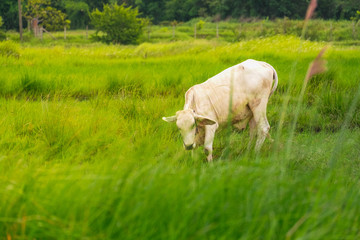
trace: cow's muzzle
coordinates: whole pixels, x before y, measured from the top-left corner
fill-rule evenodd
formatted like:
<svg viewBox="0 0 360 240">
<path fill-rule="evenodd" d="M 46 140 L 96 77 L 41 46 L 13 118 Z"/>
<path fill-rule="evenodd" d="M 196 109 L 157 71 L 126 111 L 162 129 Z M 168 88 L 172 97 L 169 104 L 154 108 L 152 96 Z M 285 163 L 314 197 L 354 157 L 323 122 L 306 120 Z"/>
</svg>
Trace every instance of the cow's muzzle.
<svg viewBox="0 0 360 240">
<path fill-rule="evenodd" d="M 195 148 L 195 144 L 194 143 L 189 145 L 184 144 L 184 148 L 187 150 L 191 150 Z"/>
</svg>

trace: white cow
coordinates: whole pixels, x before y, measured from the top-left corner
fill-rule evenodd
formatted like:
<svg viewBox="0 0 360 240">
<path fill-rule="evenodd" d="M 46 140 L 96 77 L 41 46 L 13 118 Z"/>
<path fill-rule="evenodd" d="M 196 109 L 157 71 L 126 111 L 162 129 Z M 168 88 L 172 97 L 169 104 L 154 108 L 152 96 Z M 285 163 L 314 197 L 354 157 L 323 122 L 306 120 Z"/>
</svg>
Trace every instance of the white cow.
<svg viewBox="0 0 360 240">
<path fill-rule="evenodd" d="M 208 161 L 212 161 L 212 149 L 215 133 L 218 128 L 226 125 L 230 115 L 232 124 L 238 129 L 243 130 L 249 122 L 250 130 L 250 146 L 253 138 L 257 134 L 257 139 L 255 147 L 256 152 L 260 149 L 269 131 L 270 127 L 266 115 L 267 104 L 270 96 L 276 90 L 278 82 L 278 77 L 274 68 L 267 63 L 250 59 L 231 67 L 225 70 L 204 82 L 191 87 L 185 94 L 185 103 L 184 110 L 177 111 L 175 116 L 161 118 L 165 121 L 170 122 L 175 122 L 182 136 L 185 149 L 190 150 L 200 145 L 204 145 L 205 152 Z M 231 103 L 231 111 L 229 116 L 229 108 Z M 232 102 L 229 100 L 232 94 Z M 272 86 L 274 80 L 274 85 Z"/>
</svg>

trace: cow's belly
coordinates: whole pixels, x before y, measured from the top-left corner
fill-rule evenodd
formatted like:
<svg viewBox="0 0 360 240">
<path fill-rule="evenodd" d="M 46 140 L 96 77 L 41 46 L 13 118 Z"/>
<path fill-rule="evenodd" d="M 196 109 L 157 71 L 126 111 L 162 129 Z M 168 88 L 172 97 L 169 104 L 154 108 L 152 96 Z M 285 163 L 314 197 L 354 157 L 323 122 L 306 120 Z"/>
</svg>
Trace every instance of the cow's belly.
<svg viewBox="0 0 360 240">
<path fill-rule="evenodd" d="M 232 108 L 232 123 L 235 124 L 236 124 L 245 120 L 252 116 L 252 113 L 248 105 L 244 100 L 243 102 L 242 102 L 238 104 L 234 104 L 234 105 Z"/>
<path fill-rule="evenodd" d="M 252 117 L 253 115 L 251 111 L 247 105 L 240 109 L 235 109 L 234 113 L 233 111 L 232 123 L 234 126 L 236 128 L 240 130 L 245 129 L 249 121 Z"/>
<path fill-rule="evenodd" d="M 235 111 L 233 111 L 232 122 L 234 124 L 236 124 L 245 120 L 251 117 L 252 115 L 252 113 L 248 106 L 246 106 L 242 109 L 239 109 Z"/>
</svg>

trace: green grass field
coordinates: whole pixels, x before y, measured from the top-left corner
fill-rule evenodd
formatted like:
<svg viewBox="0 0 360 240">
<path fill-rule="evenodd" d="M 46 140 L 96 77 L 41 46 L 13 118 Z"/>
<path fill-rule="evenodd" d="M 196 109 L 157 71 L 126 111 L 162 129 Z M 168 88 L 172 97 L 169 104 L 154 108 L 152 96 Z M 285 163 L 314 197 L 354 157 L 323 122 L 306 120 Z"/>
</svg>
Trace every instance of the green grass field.
<svg viewBox="0 0 360 240">
<path fill-rule="evenodd" d="M 355 45 L 360 46 L 360 21 L 356 20 L 352 21 L 346 20 L 339 21 L 315 19 L 311 21 L 307 24 L 307 31 L 301 36 L 304 25 L 304 20 L 292 20 L 287 18 L 271 20 L 265 19 L 249 19 L 222 21 L 217 23 L 213 22 L 211 18 L 197 18 L 184 23 L 180 22 L 173 26 L 171 22 L 164 22 L 160 25 L 150 25 L 145 27 L 143 35 L 139 38 L 139 43 L 147 42 L 154 43 L 158 43 L 178 41 L 187 41 L 195 39 L 195 25 L 197 26 L 196 35 L 196 39 L 217 40 L 231 43 L 248 40 L 273 37 L 279 35 L 284 35 L 302 37 L 307 40 L 318 41 L 331 42 L 336 45 Z M 43 38 L 36 38 L 26 29 L 23 37 L 23 45 L 28 46 L 57 46 L 61 45 L 70 46 L 81 46 L 94 43 L 96 41 L 95 34 L 95 30 L 91 29 L 87 31 L 79 29 L 77 30 L 66 30 L 66 39 L 64 39 L 64 31 L 53 32 L 43 34 Z M 15 41 L 19 41 L 19 34 L 13 30 L 6 33 L 7 38 Z"/>
<path fill-rule="evenodd" d="M 291 239 L 360 239 L 360 187 L 359 182 L 360 160 L 360 106 L 359 102 L 360 62 L 360 47 L 348 46 L 329 46 L 325 54 L 328 71 L 312 78 L 306 90 L 293 137 L 292 124 L 296 115 L 297 101 L 305 74 L 310 63 L 324 46 L 323 42 L 300 41 L 296 36 L 275 36 L 234 43 L 210 40 L 192 40 L 163 43 L 144 43 L 138 46 L 118 46 L 97 44 L 49 46 L 7 43 L 0 43 L 0 49 L 9 49 L 8 53 L 0 56 L 0 199 L 0 239 Z M 269 101 L 268 116 L 274 143 L 266 141 L 260 153 L 247 152 L 248 131 L 230 133 L 225 130 L 216 135 L 214 145 L 214 163 L 206 163 L 202 149 L 198 149 L 192 154 L 184 151 L 176 127 L 161 120 L 162 116 L 171 115 L 183 107 L 185 90 L 223 70 L 249 58 L 265 61 L 275 67 L 279 76 L 279 87 Z M 279 127 L 279 119 L 284 113 L 284 124 Z M 289 100 L 287 109 L 282 105 Z"/>
</svg>

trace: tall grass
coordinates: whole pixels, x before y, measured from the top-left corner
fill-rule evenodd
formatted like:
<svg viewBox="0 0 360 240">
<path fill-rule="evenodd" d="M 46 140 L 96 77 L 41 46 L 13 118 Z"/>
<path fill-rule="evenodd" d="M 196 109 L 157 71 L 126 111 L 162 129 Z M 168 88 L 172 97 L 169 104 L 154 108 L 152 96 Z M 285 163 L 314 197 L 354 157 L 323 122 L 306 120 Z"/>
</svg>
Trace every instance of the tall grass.
<svg viewBox="0 0 360 240">
<path fill-rule="evenodd" d="M 295 131 L 290 157 L 284 154 L 287 140 L 307 66 L 323 47 L 323 43 L 304 41 L 291 88 L 288 92 L 290 68 L 301 39 L 294 37 L 277 36 L 231 44 L 205 40 L 126 46 L 89 45 L 82 47 L 36 47 L 23 46 L 19 48 L 20 57 L 0 57 L 0 199 L 0 239 L 274 239 L 359 239 L 360 194 L 358 178 L 360 154 L 359 107 L 353 99 L 358 88 L 360 52 L 358 47 L 330 47 L 325 55 L 329 71 L 313 78 L 306 89 Z M 214 144 L 214 164 L 204 164 L 205 157 L 200 149 L 196 150 L 193 157 L 181 148 L 181 139 L 175 127 L 162 122 L 161 117 L 173 113 L 184 105 L 184 93 L 188 88 L 247 58 L 263 60 L 274 66 L 279 76 L 279 88 L 270 99 L 267 114 L 273 132 L 277 132 L 277 122 L 284 99 L 289 97 L 289 110 L 284 119 L 284 133 L 279 138 L 278 157 L 274 159 L 272 153 L 274 146 L 267 141 L 258 157 L 246 153 L 249 132 L 233 133 L 227 139 L 227 132 L 218 132 Z M 333 155 L 333 148 L 341 140 L 341 149 L 336 156 L 336 164 L 331 175 L 327 175 L 329 160 Z M 219 160 L 227 147 L 230 154 L 227 162 Z M 347 115 L 346 127 L 339 132 Z M 347 111 L 352 106 L 352 119 Z"/>
</svg>

